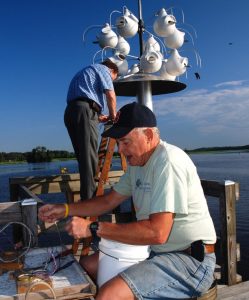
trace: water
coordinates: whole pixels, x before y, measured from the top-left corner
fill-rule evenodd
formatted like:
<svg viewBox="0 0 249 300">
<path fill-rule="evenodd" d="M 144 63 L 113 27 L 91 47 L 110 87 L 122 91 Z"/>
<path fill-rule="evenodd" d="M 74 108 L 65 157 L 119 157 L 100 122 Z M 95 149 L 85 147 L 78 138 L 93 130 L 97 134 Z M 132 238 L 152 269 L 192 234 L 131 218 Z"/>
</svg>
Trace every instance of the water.
<svg viewBox="0 0 249 300">
<path fill-rule="evenodd" d="M 201 179 L 222 181 L 227 180 L 231 180 L 239 183 L 240 187 L 240 197 L 236 204 L 237 243 L 240 243 L 241 256 L 241 260 L 238 264 L 238 273 L 242 275 L 243 280 L 249 280 L 249 207 L 248 203 L 249 199 L 249 153 L 230 153 L 228 154 L 199 154 L 191 155 L 191 157 L 197 167 L 197 169 Z M 217 203 L 212 197 L 208 197 L 208 202 L 211 214 L 213 218 L 216 228 L 220 226 L 217 217 L 219 213 Z M 216 235 L 219 235 L 218 230 Z"/>
<path fill-rule="evenodd" d="M 197 169 L 201 179 L 222 181 L 227 180 L 231 180 L 240 183 L 240 199 L 236 205 L 237 227 L 237 241 L 240 245 L 241 251 L 241 262 L 238 263 L 238 272 L 243 276 L 243 280 L 249 280 L 249 217 L 248 219 L 249 211 L 248 199 L 249 197 L 249 153 L 231 153 L 227 154 L 197 154 L 191 155 L 191 157 L 197 167 Z M 62 161 L 64 162 L 59 162 L 32 164 L 0 165 L 0 202 L 9 201 L 9 177 L 36 176 L 57 175 L 60 171 L 60 167 L 64 167 L 68 168 L 69 173 L 74 173 L 78 172 L 77 163 L 76 161 Z M 208 202 L 211 214 L 214 220 L 216 228 L 219 228 L 218 209 L 218 202 L 216 198 L 208 197 Z M 38 195 L 46 202 L 52 201 L 61 202 L 65 202 L 65 197 L 61 194 L 53 194 L 49 195 Z M 117 165 L 113 161 L 113 169 Z"/>
<path fill-rule="evenodd" d="M 0 202 L 6 202 L 10 200 L 9 191 L 9 178 L 16 177 L 39 176 L 59 175 L 61 167 L 66 167 L 69 173 L 78 173 L 78 166 L 76 160 L 70 160 L 68 161 L 59 161 L 47 163 L 35 163 L 31 164 L 25 163 L 10 165 L 0 165 Z M 41 199 L 47 202 L 51 201 L 58 202 L 64 202 L 65 198 L 63 194 L 53 194 L 51 195 L 38 195 Z"/>
</svg>

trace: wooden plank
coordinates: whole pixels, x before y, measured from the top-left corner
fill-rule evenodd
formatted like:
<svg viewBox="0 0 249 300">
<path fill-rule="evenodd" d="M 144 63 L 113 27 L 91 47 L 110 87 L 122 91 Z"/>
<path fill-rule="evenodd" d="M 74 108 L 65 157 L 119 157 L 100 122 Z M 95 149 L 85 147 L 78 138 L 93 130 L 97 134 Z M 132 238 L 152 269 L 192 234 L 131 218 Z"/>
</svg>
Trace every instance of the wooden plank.
<svg viewBox="0 0 249 300">
<path fill-rule="evenodd" d="M 30 234 L 24 227 L 23 232 L 23 241 L 25 246 L 28 246 L 31 242 L 31 246 L 33 247 L 38 245 L 38 237 L 37 218 L 37 203 L 35 200 L 31 199 L 33 201 L 26 202 L 28 201 L 22 201 L 21 206 L 22 215 L 23 223 L 29 228 L 32 233 L 32 241 L 29 240 L 31 239 Z"/>
<path fill-rule="evenodd" d="M 41 203 L 42 205 L 43 202 L 39 197 L 25 186 L 24 185 L 20 185 L 19 188 L 20 197 L 23 199 L 27 198 L 28 199 L 32 198 L 33 199 L 38 203 Z"/>
<path fill-rule="evenodd" d="M 22 220 L 22 218 L 20 204 L 19 202 L 6 202 L 4 203 L 0 203 L 0 212 L 1 216 L 0 220 L 0 224 L 5 224 L 9 222 L 21 222 Z"/>
<path fill-rule="evenodd" d="M 79 181 L 65 182 L 61 181 L 63 182 L 47 182 L 36 184 L 38 183 L 26 183 L 25 186 L 31 191 L 36 194 L 40 194 L 59 193 L 64 193 L 68 190 L 70 190 L 79 189 L 80 183 Z"/>
<path fill-rule="evenodd" d="M 220 194 L 222 191 L 222 184 L 221 186 L 220 182 L 208 180 L 201 180 L 201 182 L 205 195 L 209 196 L 218 197 L 219 199 Z"/>
<path fill-rule="evenodd" d="M 47 182 L 36 184 L 38 183 L 25 183 L 26 188 L 29 189 L 32 193 L 37 194 L 60 193 L 66 193 L 67 191 L 78 192 L 80 191 L 80 181 L 71 181 L 65 182 L 67 181 L 64 181 L 60 182 Z M 104 183 L 104 189 L 108 189 L 112 187 L 116 182 L 118 182 L 120 177 L 115 176 L 107 180 L 108 181 Z"/>
<path fill-rule="evenodd" d="M 79 173 L 74 173 L 70 174 L 62 174 L 58 175 L 42 176 L 38 176 L 20 177 L 14 177 L 10 178 L 9 182 L 11 185 L 14 184 L 22 184 L 27 185 L 24 183 L 37 183 L 41 184 L 47 182 L 53 182 L 70 181 L 79 180 L 80 178 Z"/>
<path fill-rule="evenodd" d="M 224 263 L 222 263 L 222 275 L 221 279 L 225 284 L 232 285 L 237 283 L 236 277 L 237 271 L 237 260 L 236 253 L 237 255 L 236 232 L 236 215 L 235 200 L 236 202 L 235 195 L 235 183 L 224 185 L 223 192 L 220 197 L 220 208 L 221 230 L 221 255 L 223 259 Z"/>
<path fill-rule="evenodd" d="M 64 174 L 60 175 L 40 176 L 20 177 L 10 178 L 9 182 L 13 195 L 12 199 L 17 198 L 16 194 L 19 194 L 18 185 L 22 185 L 27 187 L 31 191 L 34 193 L 39 194 L 43 193 L 44 194 L 52 192 L 64 192 L 69 189 L 73 189 L 75 190 L 79 188 L 80 182 L 80 177 L 78 173 L 74 174 Z M 116 171 L 108 171 L 108 182 L 117 182 L 124 173 L 123 169 Z"/>
<path fill-rule="evenodd" d="M 43 176 L 39 176 L 19 177 L 13 177 L 9 179 L 9 184 L 12 185 L 18 185 L 22 184 L 26 186 L 26 184 L 42 184 L 47 183 L 64 182 L 79 181 L 80 177 L 79 173 L 74 173 L 70 174 L 63 174 L 57 175 Z M 109 178 L 122 176 L 124 172 L 123 170 L 119 170 L 115 171 L 110 171 L 108 172 L 108 176 Z"/>
<path fill-rule="evenodd" d="M 223 299 L 232 300 L 240 300 L 244 299 L 245 300 L 249 299 L 249 281 L 246 281 L 232 286 L 219 288 L 218 287 L 217 300 L 225 300 Z"/>
<path fill-rule="evenodd" d="M 124 171 L 125 169 L 124 170 L 110 171 L 108 173 L 108 178 L 117 177 L 121 177 L 124 173 Z M 122 162 L 123 164 L 125 163 L 123 162 Z M 125 168 L 125 164 L 124 167 Z"/>
<path fill-rule="evenodd" d="M 31 231 L 33 234 L 33 240 L 35 246 L 37 242 L 37 213 L 36 202 L 35 204 L 35 208 L 24 206 L 22 206 L 21 202 L 9 202 L 5 203 L 0 203 L 0 215 L 1 213 L 0 224 L 20 222 L 24 223 Z M 28 246 L 30 242 L 30 237 L 29 233 L 25 227 L 13 223 L 13 229 L 14 243 L 19 242 L 22 238 L 24 246 Z"/>
<path fill-rule="evenodd" d="M 227 242 L 228 252 L 227 250 L 228 258 L 228 285 L 232 285 L 237 283 L 237 277 L 236 279 L 237 269 L 237 252 L 236 231 L 236 206 L 235 183 L 233 182 L 234 183 L 226 184 L 225 182 L 225 191 L 226 195 L 227 211 L 226 209 L 227 217 Z"/>
<path fill-rule="evenodd" d="M 89 284 L 84 283 L 84 284 L 73 285 L 68 287 L 65 287 L 54 289 L 54 293 L 55 293 L 57 299 L 79 299 L 84 298 L 82 297 L 92 296 L 92 294 L 89 290 L 89 292 L 80 292 L 85 289 L 89 288 Z M 28 293 L 30 294 L 29 295 L 27 299 L 38 300 L 49 299 L 53 299 L 51 293 L 52 292 L 48 289 L 43 289 L 45 290 Z M 17 295 L 13 297 L 13 299 L 18 300 L 25 300 L 25 294 L 17 294 Z"/>
<path fill-rule="evenodd" d="M 222 268 L 221 273 L 221 281 L 228 285 L 237 284 L 237 260 L 238 247 L 236 241 L 236 211 L 235 202 L 239 197 L 239 186 L 237 183 L 230 181 L 219 182 L 213 181 L 201 180 L 205 195 L 211 196 L 219 198 L 219 203 L 221 226 L 221 255 L 222 259 L 221 268 Z"/>
</svg>

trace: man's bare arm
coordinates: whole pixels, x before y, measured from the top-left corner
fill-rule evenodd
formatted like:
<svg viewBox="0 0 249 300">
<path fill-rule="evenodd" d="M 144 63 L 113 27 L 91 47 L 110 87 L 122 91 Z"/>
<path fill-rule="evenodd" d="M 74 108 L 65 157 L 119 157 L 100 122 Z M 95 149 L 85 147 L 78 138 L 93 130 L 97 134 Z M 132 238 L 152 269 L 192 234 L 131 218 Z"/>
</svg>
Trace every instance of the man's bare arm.
<svg viewBox="0 0 249 300">
<path fill-rule="evenodd" d="M 85 200 L 81 202 L 69 204 L 69 208 L 68 215 L 71 216 L 83 216 L 81 217 L 90 216 L 98 216 L 112 210 L 125 200 L 127 196 L 122 195 L 113 190 L 111 192 L 102 196 L 95 197 L 91 199 Z M 42 206 L 39 210 L 39 218 L 44 221 L 53 222 L 64 217 L 65 215 L 66 209 L 65 205 L 61 204 L 49 204 Z"/>
<path fill-rule="evenodd" d="M 105 90 L 106 97 L 108 109 L 109 111 L 109 115 L 111 120 L 114 121 L 116 116 L 116 95 L 114 90 Z"/>
<path fill-rule="evenodd" d="M 174 219 L 174 214 L 169 212 L 159 213 L 151 214 L 149 220 L 140 220 L 140 221 L 123 224 L 116 224 L 104 222 L 99 222 L 99 229 L 97 232 L 98 236 L 109 239 L 125 243 L 137 245 L 143 245 L 162 244 L 167 241 L 171 231 L 173 225 Z"/>
</svg>

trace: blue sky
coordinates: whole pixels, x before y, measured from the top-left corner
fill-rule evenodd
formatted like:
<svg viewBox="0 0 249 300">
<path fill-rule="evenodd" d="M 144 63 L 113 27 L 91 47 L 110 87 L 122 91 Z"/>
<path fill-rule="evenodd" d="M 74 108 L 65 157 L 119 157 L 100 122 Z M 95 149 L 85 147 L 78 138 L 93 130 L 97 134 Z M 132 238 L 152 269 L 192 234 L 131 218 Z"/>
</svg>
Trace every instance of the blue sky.
<svg viewBox="0 0 249 300">
<path fill-rule="evenodd" d="M 66 101 L 67 88 L 72 77 L 80 68 L 91 63 L 96 52 L 100 49 L 98 45 L 92 43 L 99 31 L 99 27 L 87 31 L 85 44 L 83 41 L 83 32 L 90 25 L 102 25 L 109 21 L 111 12 L 115 10 L 121 11 L 124 5 L 136 15 L 138 15 L 138 4 L 136 0 L 93 0 L 89 1 L 79 0 L 1 0 L 0 5 L 0 99 L 1 103 L 0 116 L 0 152 L 30 151 L 39 144 L 53 150 L 72 150 L 72 146 L 63 122 L 63 117 Z M 153 97 L 153 105 L 162 138 L 182 148 L 191 149 L 201 147 L 249 144 L 249 65 L 248 61 L 249 45 L 249 23 L 248 19 L 249 1 L 243 0 L 234 1 L 228 0 L 176 0 L 172 1 L 154 0 L 142 0 L 143 18 L 147 30 L 151 32 L 155 14 L 159 9 L 172 7 L 177 20 L 177 27 L 187 30 L 193 34 L 192 24 L 197 32 L 197 39 L 194 39 L 194 47 L 201 57 L 202 67 L 197 67 L 193 46 L 187 42 L 180 50 L 180 55 L 188 57 L 191 66 L 186 74 L 178 79 L 187 84 L 187 88 L 181 92 Z M 138 37 L 127 39 L 132 45 L 131 55 L 138 55 Z M 137 98 L 118 97 L 118 107 Z M 113 25 L 120 14 L 114 13 L 111 20 Z M 195 80 L 194 72 L 200 73 L 201 79 Z M 184 13 L 186 23 L 182 25 L 182 18 L 181 9 Z M 145 34 L 145 40 L 149 36 Z"/>
</svg>

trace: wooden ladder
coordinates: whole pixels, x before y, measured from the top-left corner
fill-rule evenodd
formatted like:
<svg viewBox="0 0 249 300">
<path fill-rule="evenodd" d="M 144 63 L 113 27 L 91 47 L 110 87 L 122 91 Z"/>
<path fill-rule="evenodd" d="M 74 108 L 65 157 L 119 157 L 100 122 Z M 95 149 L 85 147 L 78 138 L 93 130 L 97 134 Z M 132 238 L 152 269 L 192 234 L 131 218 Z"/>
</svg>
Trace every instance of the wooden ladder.
<svg viewBox="0 0 249 300">
<path fill-rule="evenodd" d="M 108 179 L 109 172 L 111 168 L 113 156 L 116 144 L 116 140 L 112 138 L 106 137 L 102 137 L 99 147 L 98 154 L 98 164 L 95 178 L 97 185 L 96 196 L 104 195 L 104 187 Z M 83 238 L 83 246 L 82 250 L 81 255 L 88 255 L 90 249 L 90 245 L 92 238 Z M 127 166 L 126 159 L 122 153 L 118 155 L 120 155 L 121 169 L 126 172 Z M 76 254 L 79 246 L 79 240 L 74 240 L 72 248 L 74 254 Z M 99 217 L 90 217 L 90 221 L 96 221 Z M 105 131 L 109 126 L 110 125 L 105 125 Z"/>
</svg>

